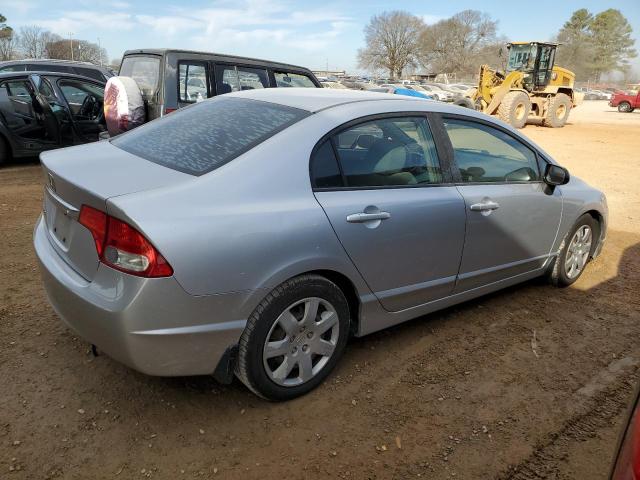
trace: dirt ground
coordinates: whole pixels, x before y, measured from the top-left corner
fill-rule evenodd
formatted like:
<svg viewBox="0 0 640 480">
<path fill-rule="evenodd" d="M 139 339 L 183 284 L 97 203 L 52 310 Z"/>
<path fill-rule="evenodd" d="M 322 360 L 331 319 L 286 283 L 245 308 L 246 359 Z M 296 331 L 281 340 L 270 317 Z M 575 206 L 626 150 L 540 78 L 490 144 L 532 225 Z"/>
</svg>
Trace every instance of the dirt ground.
<svg viewBox="0 0 640 480">
<path fill-rule="evenodd" d="M 345 356 L 327 383 L 305 397 L 283 404 L 266 403 L 251 394 L 237 382 L 225 387 L 208 378 L 151 378 L 132 371 L 105 356 L 91 357 L 88 344 L 67 331 L 45 300 L 31 244 L 32 228 L 41 208 L 41 178 L 37 162 L 19 162 L 0 169 L 0 479 L 198 478 L 293 479 L 303 478 L 390 479 L 601 479 L 606 477 L 619 431 L 638 378 L 640 319 L 640 111 L 622 115 L 600 102 L 587 102 L 572 113 L 570 124 L 558 130 L 529 125 L 523 131 L 574 173 L 607 193 L 611 212 L 609 234 L 604 251 L 572 288 L 558 290 L 537 280 L 350 342 Z"/>
</svg>

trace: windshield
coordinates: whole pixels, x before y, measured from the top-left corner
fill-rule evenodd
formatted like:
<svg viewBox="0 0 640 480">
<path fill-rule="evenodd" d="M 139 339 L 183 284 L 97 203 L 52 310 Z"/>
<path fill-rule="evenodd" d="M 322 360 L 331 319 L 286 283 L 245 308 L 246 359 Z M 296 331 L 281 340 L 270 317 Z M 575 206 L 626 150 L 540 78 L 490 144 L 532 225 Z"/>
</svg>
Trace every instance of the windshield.
<svg viewBox="0 0 640 480">
<path fill-rule="evenodd" d="M 154 56 L 131 55 L 124 58 L 120 68 L 119 75 L 133 78 L 142 92 L 143 96 L 147 97 L 153 94 L 157 89 L 159 83 L 160 71 L 160 57 Z"/>
<path fill-rule="evenodd" d="M 307 111 L 268 102 L 239 98 L 220 96 L 187 107 L 130 131 L 113 139 L 112 144 L 128 152 L 157 164 L 192 175 L 199 176 L 214 170 L 256 146 L 272 136 L 308 115 Z"/>
<path fill-rule="evenodd" d="M 529 71 L 534 69 L 537 45 L 531 45 L 527 44 L 525 45 L 512 45 L 509 50 L 509 58 L 508 60 L 507 71 Z"/>
</svg>

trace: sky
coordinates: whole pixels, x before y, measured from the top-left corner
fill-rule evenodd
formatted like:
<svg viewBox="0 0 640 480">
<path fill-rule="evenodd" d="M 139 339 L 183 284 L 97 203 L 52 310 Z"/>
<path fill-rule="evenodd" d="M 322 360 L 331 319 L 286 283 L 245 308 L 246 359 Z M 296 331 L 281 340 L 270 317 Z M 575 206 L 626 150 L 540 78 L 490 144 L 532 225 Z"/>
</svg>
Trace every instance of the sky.
<svg viewBox="0 0 640 480">
<path fill-rule="evenodd" d="M 567 0 L 539 0 L 518 5 L 516 1 L 457 1 L 405 0 L 401 2 L 373 0 L 368 1 L 308 0 L 202 0 L 178 2 L 174 0 L 121 0 L 108 1 L 72 0 L 0 0 L 0 13 L 7 17 L 7 23 L 16 30 L 25 25 L 38 25 L 62 36 L 98 42 L 107 49 L 110 58 L 120 58 L 124 50 L 140 48 L 181 48 L 256 57 L 300 65 L 316 70 L 337 70 L 358 71 L 356 55 L 364 40 L 363 29 L 373 14 L 400 9 L 421 17 L 430 24 L 466 9 L 480 9 L 499 21 L 499 33 L 514 41 L 550 40 L 575 9 L 586 8 L 595 13 L 610 8 L 618 8 L 635 28 L 636 49 L 640 51 L 640 0 L 579 1 Z M 631 61 L 635 69 L 640 71 L 640 57 Z"/>
</svg>

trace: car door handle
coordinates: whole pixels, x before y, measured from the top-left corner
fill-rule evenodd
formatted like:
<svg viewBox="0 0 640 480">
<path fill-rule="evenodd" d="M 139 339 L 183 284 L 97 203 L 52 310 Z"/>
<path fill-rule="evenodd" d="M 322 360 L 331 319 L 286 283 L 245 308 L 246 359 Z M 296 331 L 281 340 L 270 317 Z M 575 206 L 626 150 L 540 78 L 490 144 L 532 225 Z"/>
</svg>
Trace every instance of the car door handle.
<svg viewBox="0 0 640 480">
<path fill-rule="evenodd" d="M 351 214 L 346 217 L 347 222 L 352 223 L 362 223 L 370 221 L 385 220 L 391 217 L 390 213 L 382 211 L 374 213 L 366 213 L 364 212 Z"/>
<path fill-rule="evenodd" d="M 495 210 L 499 208 L 499 204 L 497 202 L 489 201 L 484 201 L 479 203 L 473 204 L 469 207 L 473 211 L 488 211 Z"/>
</svg>

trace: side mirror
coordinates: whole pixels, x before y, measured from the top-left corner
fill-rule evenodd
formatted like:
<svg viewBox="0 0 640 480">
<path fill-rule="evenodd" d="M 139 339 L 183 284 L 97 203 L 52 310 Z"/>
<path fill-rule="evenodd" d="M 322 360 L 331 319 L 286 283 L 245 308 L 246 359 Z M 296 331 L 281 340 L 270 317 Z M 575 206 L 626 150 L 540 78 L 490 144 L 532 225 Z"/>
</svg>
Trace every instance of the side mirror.
<svg viewBox="0 0 640 480">
<path fill-rule="evenodd" d="M 559 185 L 563 185 L 568 183 L 570 179 L 570 175 L 567 169 L 557 165 L 552 164 L 548 164 L 545 170 L 544 179 L 546 184 L 554 186 Z"/>
</svg>

